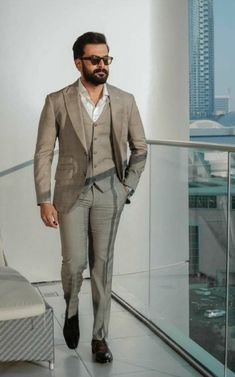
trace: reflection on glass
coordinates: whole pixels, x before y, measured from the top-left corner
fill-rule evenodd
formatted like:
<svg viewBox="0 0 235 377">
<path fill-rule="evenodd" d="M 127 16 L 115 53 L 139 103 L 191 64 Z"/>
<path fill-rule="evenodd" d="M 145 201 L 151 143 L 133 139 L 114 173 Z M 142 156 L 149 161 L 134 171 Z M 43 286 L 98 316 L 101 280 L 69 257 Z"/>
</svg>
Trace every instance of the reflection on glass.
<svg viewBox="0 0 235 377">
<path fill-rule="evenodd" d="M 230 153 L 230 193 L 231 191 L 230 200 L 230 220 L 229 255 L 228 286 L 228 318 L 227 337 L 227 341 L 228 353 L 227 358 L 228 376 L 235 375 L 235 153 Z"/>
<path fill-rule="evenodd" d="M 226 296 L 226 263 L 227 241 L 227 209 L 228 187 L 227 181 L 228 171 L 228 156 L 226 152 L 193 150 L 189 154 L 189 238 L 190 242 L 189 247 L 189 290 L 190 326 L 190 338 L 197 343 L 223 364 L 225 360 L 225 346 Z"/>
<path fill-rule="evenodd" d="M 158 146 L 153 145 L 151 152 L 151 206 L 152 212 L 151 216 L 150 301 L 150 319 L 159 327 L 187 351 L 216 375 L 220 377 L 224 375 L 226 331 L 226 307 L 227 223 L 228 175 L 228 153 L 219 151 L 190 149 L 176 147 Z"/>
<path fill-rule="evenodd" d="M 136 248 L 134 260 L 144 256 L 145 268 L 149 258 L 149 274 L 145 273 L 144 280 L 139 278 L 143 272 L 143 268 L 136 266 L 136 272 L 128 277 L 128 297 L 126 293 L 127 284 L 122 275 L 116 278 L 123 290 L 118 292 L 128 303 L 138 310 L 201 364 L 218 377 L 235 377 L 235 154 L 211 149 L 197 149 L 174 146 L 151 144 L 149 156 L 150 195 L 149 232 L 149 256 L 147 243 L 145 250 Z M 227 261 L 229 246 L 229 263 Z M 230 170 L 227 168 L 231 160 Z M 228 204 L 231 208 L 228 214 Z M 230 235 L 228 243 L 228 232 Z M 229 279 L 229 289 L 227 284 Z"/>
</svg>

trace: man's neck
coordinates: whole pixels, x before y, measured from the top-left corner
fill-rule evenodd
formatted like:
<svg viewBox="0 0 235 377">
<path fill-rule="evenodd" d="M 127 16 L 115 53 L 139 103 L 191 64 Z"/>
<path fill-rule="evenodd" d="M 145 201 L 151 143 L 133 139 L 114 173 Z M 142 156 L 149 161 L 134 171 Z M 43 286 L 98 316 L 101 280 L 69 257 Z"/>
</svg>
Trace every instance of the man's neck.
<svg viewBox="0 0 235 377">
<path fill-rule="evenodd" d="M 95 105 L 97 104 L 99 100 L 102 96 L 104 85 L 105 84 L 96 85 L 98 86 L 91 84 L 93 83 L 88 82 L 82 78 L 80 79 L 82 83 L 86 89 L 91 99 Z"/>
</svg>

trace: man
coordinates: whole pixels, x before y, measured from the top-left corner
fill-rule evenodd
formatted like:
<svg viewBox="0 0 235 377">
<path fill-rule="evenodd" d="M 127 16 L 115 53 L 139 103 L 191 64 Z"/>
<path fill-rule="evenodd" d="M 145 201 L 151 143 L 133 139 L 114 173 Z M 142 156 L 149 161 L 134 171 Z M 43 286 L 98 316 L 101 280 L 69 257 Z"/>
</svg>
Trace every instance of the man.
<svg viewBox="0 0 235 377">
<path fill-rule="evenodd" d="M 81 76 L 79 80 L 59 91 L 48 95 L 40 118 L 34 165 L 35 181 L 37 200 L 41 210 L 41 217 L 46 226 L 54 228 L 59 224 L 62 248 L 62 282 L 66 304 L 65 321 L 63 331 L 68 348 L 76 348 L 79 340 L 78 294 L 82 283 L 82 274 L 87 264 L 87 249 L 88 249 L 94 317 L 92 340 L 92 352 L 97 362 L 103 363 L 112 361 L 112 354 L 106 342 L 110 315 L 112 273 L 114 243 L 120 218 L 124 205 L 135 190 L 146 161 L 147 151 L 143 127 L 133 96 L 106 83 L 109 73 L 109 67 L 113 58 L 109 56 L 109 49 L 104 34 L 89 32 L 79 37 L 73 45 L 74 62 Z M 55 177 L 56 181 L 53 202 L 51 204 L 51 165 L 55 143 L 58 137 L 59 143 L 59 157 Z M 127 147 L 129 143 L 130 157 L 127 161 Z"/>
</svg>

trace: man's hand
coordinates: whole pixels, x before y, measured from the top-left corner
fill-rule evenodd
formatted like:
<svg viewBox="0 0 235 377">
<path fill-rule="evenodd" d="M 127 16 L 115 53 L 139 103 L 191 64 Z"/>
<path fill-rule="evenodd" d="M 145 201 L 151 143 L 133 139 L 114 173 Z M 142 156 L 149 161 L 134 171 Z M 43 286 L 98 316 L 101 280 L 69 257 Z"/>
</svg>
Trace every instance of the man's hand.
<svg viewBox="0 0 235 377">
<path fill-rule="evenodd" d="M 50 203 L 41 203 L 40 206 L 41 214 L 41 218 L 45 225 L 49 227 L 56 228 L 57 228 L 58 222 L 58 215 L 57 211 L 54 206 Z"/>
<path fill-rule="evenodd" d="M 134 191 L 131 187 L 124 184 L 124 187 L 128 195 L 128 197 L 131 197 L 133 195 Z"/>
</svg>

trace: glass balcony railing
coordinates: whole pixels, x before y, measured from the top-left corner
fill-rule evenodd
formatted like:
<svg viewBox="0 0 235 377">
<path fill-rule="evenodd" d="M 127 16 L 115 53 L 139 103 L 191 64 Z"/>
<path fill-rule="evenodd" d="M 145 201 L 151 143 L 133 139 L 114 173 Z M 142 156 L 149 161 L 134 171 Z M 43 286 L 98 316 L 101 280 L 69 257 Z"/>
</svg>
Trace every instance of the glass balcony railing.
<svg viewBox="0 0 235 377">
<path fill-rule="evenodd" d="M 149 154 L 146 167 L 131 205 L 126 207 L 121 221 L 116 244 L 113 283 L 113 295 L 122 302 L 156 332 L 161 336 L 206 376 L 227 377 L 235 376 L 235 148 L 225 145 L 154 141 L 149 143 Z M 0 227 L 9 264 L 20 271 L 31 281 L 42 281 L 59 280 L 61 260 L 58 231 L 45 228 L 39 217 L 39 211 L 36 205 L 33 180 L 32 161 L 16 167 L 0 172 Z M 55 171 L 55 163 L 52 170 Z"/>
<path fill-rule="evenodd" d="M 145 319 L 150 326 L 158 331 L 194 362 L 202 373 L 219 377 L 228 376 L 235 376 L 235 152 L 234 147 L 205 144 L 204 143 L 157 142 L 149 142 L 148 180 L 149 184 L 145 194 L 149 196 L 148 224 L 149 242 L 146 248 L 137 247 L 131 259 L 144 260 L 146 262 L 139 264 L 139 269 L 127 271 L 115 275 L 113 290 L 118 297 Z"/>
</svg>

